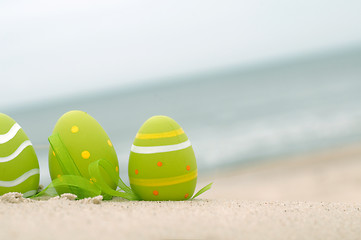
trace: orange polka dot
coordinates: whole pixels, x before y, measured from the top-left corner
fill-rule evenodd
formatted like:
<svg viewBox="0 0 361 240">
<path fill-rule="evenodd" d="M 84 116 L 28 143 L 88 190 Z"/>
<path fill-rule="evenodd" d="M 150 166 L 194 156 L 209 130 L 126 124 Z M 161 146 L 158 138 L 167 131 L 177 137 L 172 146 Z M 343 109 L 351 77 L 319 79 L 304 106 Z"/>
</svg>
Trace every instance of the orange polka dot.
<svg viewBox="0 0 361 240">
<path fill-rule="evenodd" d="M 82 154 L 81 152 L 82 158 L 87 159 L 89 159 L 90 155 L 91 154 L 87 151 L 83 151 Z"/>
<path fill-rule="evenodd" d="M 117 173 L 119 170 L 118 166 L 117 165 L 115 169 Z"/>
<path fill-rule="evenodd" d="M 186 167 L 187 172 L 188 171 L 189 171 L 191 167 L 188 165 Z"/>
<path fill-rule="evenodd" d="M 54 151 L 52 152 L 53 156 L 56 156 Z"/>
<path fill-rule="evenodd" d="M 160 168 L 162 166 L 162 162 L 159 161 L 157 164 Z"/>
<path fill-rule="evenodd" d="M 137 168 L 135 171 L 136 176 L 137 175 L 138 175 L 139 172 Z"/>
<path fill-rule="evenodd" d="M 155 190 L 153 191 L 153 195 L 158 196 L 159 194 L 159 192 Z"/>
<path fill-rule="evenodd" d="M 189 194 L 187 192 L 184 197 L 184 198 L 188 198 L 189 196 Z"/>
</svg>

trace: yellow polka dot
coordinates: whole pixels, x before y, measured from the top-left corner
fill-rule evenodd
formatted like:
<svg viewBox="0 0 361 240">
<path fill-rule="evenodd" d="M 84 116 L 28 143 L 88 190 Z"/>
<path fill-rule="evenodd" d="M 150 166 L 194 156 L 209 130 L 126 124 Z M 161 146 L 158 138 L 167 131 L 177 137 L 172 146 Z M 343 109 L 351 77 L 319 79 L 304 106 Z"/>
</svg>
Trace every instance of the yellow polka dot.
<svg viewBox="0 0 361 240">
<path fill-rule="evenodd" d="M 62 176 L 59 174 L 58 173 L 57 178 L 60 178 Z"/>
<path fill-rule="evenodd" d="M 82 158 L 87 159 L 89 159 L 90 155 L 91 154 L 87 151 L 83 151 L 82 154 L 81 152 Z"/>
<path fill-rule="evenodd" d="M 107 142 L 110 147 L 112 147 L 113 146 L 110 140 L 108 138 Z"/>
<path fill-rule="evenodd" d="M 93 179 L 91 177 L 89 182 L 92 184 L 94 184 Z"/>
<path fill-rule="evenodd" d="M 73 127 L 72 125 L 71 132 L 73 133 L 77 133 L 79 130 L 78 126 L 74 125 Z"/>
<path fill-rule="evenodd" d="M 54 151 L 51 153 L 55 156 L 56 156 Z"/>
<path fill-rule="evenodd" d="M 117 173 L 119 170 L 118 166 L 117 165 L 115 169 Z"/>
</svg>

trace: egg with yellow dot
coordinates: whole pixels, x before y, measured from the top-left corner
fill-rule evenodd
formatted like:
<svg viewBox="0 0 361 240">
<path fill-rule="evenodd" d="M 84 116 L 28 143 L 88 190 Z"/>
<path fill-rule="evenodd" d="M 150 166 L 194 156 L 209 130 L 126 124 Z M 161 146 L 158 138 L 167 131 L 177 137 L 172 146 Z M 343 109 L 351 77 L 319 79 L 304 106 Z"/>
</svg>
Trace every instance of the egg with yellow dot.
<svg viewBox="0 0 361 240">
<path fill-rule="evenodd" d="M 63 147 L 61 152 L 63 155 L 65 151 L 75 164 L 73 164 L 79 173 L 79 175 L 87 179 L 92 183 L 96 181 L 96 179 L 92 179 L 89 173 L 88 168 L 89 164 L 100 159 L 104 159 L 114 166 L 113 170 L 118 172 L 119 166 L 117 156 L 114 148 L 108 136 L 102 127 L 95 119 L 85 112 L 81 111 L 71 111 L 64 114 L 57 122 L 50 138 L 56 136 Z M 58 177 L 66 174 L 62 161 L 61 156 L 57 156 L 57 151 L 54 151 L 52 144 L 49 150 L 49 169 L 52 180 L 56 179 Z M 116 183 L 113 182 L 103 168 L 101 170 L 104 180 L 112 189 L 116 189 Z"/>
<path fill-rule="evenodd" d="M 74 125 L 73 127 L 72 125 L 71 132 L 73 133 L 77 133 L 79 130 L 78 126 Z"/>
<path fill-rule="evenodd" d="M 129 160 L 128 174 L 132 190 L 143 200 L 187 200 L 193 195 L 197 181 L 197 165 L 195 155 L 191 144 L 186 134 L 177 122 L 170 118 L 165 116 L 154 116 L 147 120 L 141 127 L 136 136 L 131 149 Z"/>
</svg>

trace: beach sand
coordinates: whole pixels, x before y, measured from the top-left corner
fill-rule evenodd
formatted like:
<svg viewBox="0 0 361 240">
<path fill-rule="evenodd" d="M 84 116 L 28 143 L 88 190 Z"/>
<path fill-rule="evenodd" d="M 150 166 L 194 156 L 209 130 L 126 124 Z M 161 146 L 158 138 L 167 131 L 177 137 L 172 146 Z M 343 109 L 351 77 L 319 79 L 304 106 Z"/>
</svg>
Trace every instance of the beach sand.
<svg viewBox="0 0 361 240">
<path fill-rule="evenodd" d="M 117 198 L 111 201 L 102 201 L 98 198 L 74 201 L 71 195 L 55 198 L 45 201 L 23 199 L 20 195 L 10 194 L 0 197 L 0 239 L 150 239 L 352 239 L 361 239 L 361 143 L 317 152 L 269 160 L 210 173 L 206 176 L 199 176 L 199 189 L 210 181 L 214 182 L 213 188 L 194 201 L 166 202 L 125 201 Z"/>
</svg>

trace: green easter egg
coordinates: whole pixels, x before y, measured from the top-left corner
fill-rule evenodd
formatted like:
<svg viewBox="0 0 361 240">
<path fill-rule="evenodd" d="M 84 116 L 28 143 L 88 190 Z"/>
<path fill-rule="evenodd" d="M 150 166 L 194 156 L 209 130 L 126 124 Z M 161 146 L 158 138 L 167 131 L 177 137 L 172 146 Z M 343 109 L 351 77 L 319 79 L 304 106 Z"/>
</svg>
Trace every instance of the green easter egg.
<svg viewBox="0 0 361 240">
<path fill-rule="evenodd" d="M 108 136 L 102 127 L 95 119 L 85 112 L 81 111 L 71 111 L 66 113 L 59 119 L 54 128 L 53 133 L 58 135 L 82 176 L 88 179 L 91 184 L 97 179 L 91 179 L 88 169 L 89 164 L 99 159 L 105 159 L 114 166 L 114 171 L 119 172 L 119 168 L 117 156 L 114 148 Z M 56 157 L 57 156 L 50 145 L 49 154 L 49 169 L 52 180 L 59 178 L 64 174 Z M 101 170 L 102 176 L 108 185 L 114 189 L 116 188 L 116 184 L 112 181 L 107 173 L 102 168 Z"/>
<path fill-rule="evenodd" d="M 39 184 L 39 165 L 37 157 L 31 142 L 30 141 L 24 131 L 16 121 L 4 114 L 0 113 L 0 195 L 10 192 L 22 192 L 24 197 L 27 197 L 36 194 Z"/>
<path fill-rule="evenodd" d="M 193 194 L 196 186 L 197 178 L 197 167 L 196 160 L 192 146 L 182 128 L 171 118 L 164 116 L 154 116 L 147 120 L 142 126 L 138 132 L 132 146 L 129 159 L 129 166 L 128 170 L 130 183 L 133 190 L 139 197 L 145 200 L 185 200 L 190 198 Z"/>
</svg>

